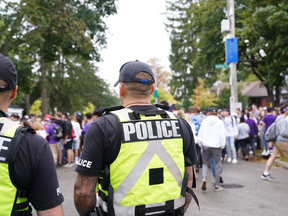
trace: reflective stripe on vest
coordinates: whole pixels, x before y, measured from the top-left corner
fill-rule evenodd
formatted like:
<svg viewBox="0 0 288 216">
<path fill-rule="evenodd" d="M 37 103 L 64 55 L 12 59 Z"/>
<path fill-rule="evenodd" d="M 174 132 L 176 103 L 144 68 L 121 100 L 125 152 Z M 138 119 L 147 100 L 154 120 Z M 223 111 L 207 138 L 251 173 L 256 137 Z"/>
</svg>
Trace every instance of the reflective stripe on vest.
<svg viewBox="0 0 288 216">
<path fill-rule="evenodd" d="M 27 197 L 17 197 L 17 190 L 11 181 L 9 171 L 9 163 L 11 155 L 10 152 L 12 148 L 13 140 L 16 130 L 20 127 L 19 123 L 16 123 L 6 118 L 0 118 L 0 189 L 1 193 L 0 194 L 0 209 L 1 215 L 11 215 L 14 205 L 16 198 L 16 204 L 20 204 L 27 201 Z M 24 211 L 29 208 L 25 208 L 19 211 Z"/>
<path fill-rule="evenodd" d="M 120 110 L 111 112 L 119 118 L 119 122 L 122 133 L 122 139 L 120 151 L 115 161 L 110 166 L 110 182 L 114 190 L 114 200 L 113 200 L 115 216 L 135 215 L 135 206 L 146 204 L 146 207 L 164 206 L 166 201 L 174 200 L 174 210 L 183 206 L 185 202 L 185 198 L 181 196 L 182 183 L 185 171 L 185 166 L 183 150 L 183 141 L 181 133 L 180 123 L 176 117 L 171 113 L 167 112 L 168 118 L 163 119 L 160 115 L 152 116 L 145 116 L 140 114 L 141 120 L 131 120 L 129 116 L 133 111 L 127 108 Z M 101 209 L 105 210 L 105 206 Z M 101 190 L 106 194 L 108 193 Z"/>
</svg>

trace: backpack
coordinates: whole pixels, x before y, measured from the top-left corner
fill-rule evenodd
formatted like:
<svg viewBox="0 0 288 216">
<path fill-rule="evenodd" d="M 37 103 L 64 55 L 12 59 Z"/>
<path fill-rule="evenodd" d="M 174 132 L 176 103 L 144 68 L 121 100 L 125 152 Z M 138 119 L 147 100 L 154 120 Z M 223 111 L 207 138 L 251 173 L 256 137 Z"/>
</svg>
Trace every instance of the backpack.
<svg viewBox="0 0 288 216">
<path fill-rule="evenodd" d="M 191 120 L 194 125 L 195 125 L 196 133 L 195 135 L 198 136 L 198 133 L 200 129 L 201 124 L 200 123 L 197 118 L 197 116 L 193 117 L 194 116 L 191 116 Z"/>
<path fill-rule="evenodd" d="M 62 127 L 58 125 L 54 126 L 52 126 L 53 128 L 53 133 L 54 131 L 53 135 L 53 139 L 56 140 L 61 140 L 63 138 Z"/>
<path fill-rule="evenodd" d="M 71 134 L 72 139 L 75 139 L 76 138 L 76 134 L 73 128 L 72 127 Z"/>
<path fill-rule="evenodd" d="M 276 133 L 276 123 L 278 120 L 274 122 L 270 125 L 265 134 L 265 140 L 269 142 L 273 142 L 276 141 L 278 135 Z M 285 121 L 285 118 L 284 119 Z"/>
</svg>

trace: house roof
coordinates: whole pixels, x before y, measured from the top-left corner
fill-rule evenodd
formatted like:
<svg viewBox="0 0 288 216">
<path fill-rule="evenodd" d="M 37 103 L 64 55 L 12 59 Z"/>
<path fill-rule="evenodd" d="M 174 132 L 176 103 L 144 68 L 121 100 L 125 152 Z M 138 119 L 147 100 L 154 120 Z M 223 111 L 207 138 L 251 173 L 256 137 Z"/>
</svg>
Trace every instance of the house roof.
<svg viewBox="0 0 288 216">
<path fill-rule="evenodd" d="M 8 107 L 10 108 L 19 109 L 23 109 L 21 106 L 17 105 L 12 105 L 12 104 Z"/>
<path fill-rule="evenodd" d="M 265 87 L 261 85 L 261 81 L 256 81 L 254 82 L 244 82 L 238 83 L 238 85 L 242 85 L 243 87 L 241 91 L 242 94 L 249 97 L 264 97 L 268 96 L 267 91 Z M 218 83 L 218 85 L 217 86 L 213 85 L 212 90 L 216 91 L 219 90 L 221 91 L 226 88 L 230 88 L 230 84 L 227 82 L 223 83 Z"/>
<path fill-rule="evenodd" d="M 247 82 L 242 84 L 244 84 L 242 92 L 243 95 L 250 97 L 266 97 L 268 96 L 266 88 L 263 86 L 261 86 L 261 81 L 257 81 L 255 82 Z"/>
</svg>

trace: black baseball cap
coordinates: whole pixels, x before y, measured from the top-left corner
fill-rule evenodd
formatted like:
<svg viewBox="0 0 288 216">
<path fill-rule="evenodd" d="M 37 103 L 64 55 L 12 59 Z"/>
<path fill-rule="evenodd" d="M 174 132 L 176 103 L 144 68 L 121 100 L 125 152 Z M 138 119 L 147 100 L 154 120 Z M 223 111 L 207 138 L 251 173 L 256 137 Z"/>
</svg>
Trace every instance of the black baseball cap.
<svg viewBox="0 0 288 216">
<path fill-rule="evenodd" d="M 217 112 L 219 110 L 215 107 L 209 107 L 207 110 L 207 112 Z"/>
<path fill-rule="evenodd" d="M 126 63 L 122 65 L 119 72 L 120 72 L 118 81 L 114 84 L 114 88 L 115 87 L 121 82 L 138 82 L 143 84 L 147 84 L 149 85 L 155 83 L 154 75 L 152 70 L 149 65 L 143 62 L 137 60 L 135 61 L 131 61 Z M 150 74 L 152 78 L 153 79 L 148 80 L 138 79 L 134 77 L 140 72 L 146 72 Z"/>
<path fill-rule="evenodd" d="M 0 52 L 0 79 L 1 79 L 7 83 L 7 86 L 0 86 L 0 92 L 3 92 L 7 90 L 11 90 L 14 89 L 17 84 L 17 72 L 14 65 L 12 60 L 8 57 L 3 56 Z"/>
</svg>

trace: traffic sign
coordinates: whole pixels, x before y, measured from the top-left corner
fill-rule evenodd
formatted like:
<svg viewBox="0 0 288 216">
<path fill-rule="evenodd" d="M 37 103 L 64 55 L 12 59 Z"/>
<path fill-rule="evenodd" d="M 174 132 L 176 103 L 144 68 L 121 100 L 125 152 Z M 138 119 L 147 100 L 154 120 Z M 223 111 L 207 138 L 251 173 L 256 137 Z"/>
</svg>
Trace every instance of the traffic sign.
<svg viewBox="0 0 288 216">
<path fill-rule="evenodd" d="M 158 98 L 158 90 L 155 89 L 154 92 L 154 98 Z"/>
<path fill-rule="evenodd" d="M 229 68 L 229 64 L 216 64 L 215 67 L 216 69 L 223 68 Z"/>
</svg>

